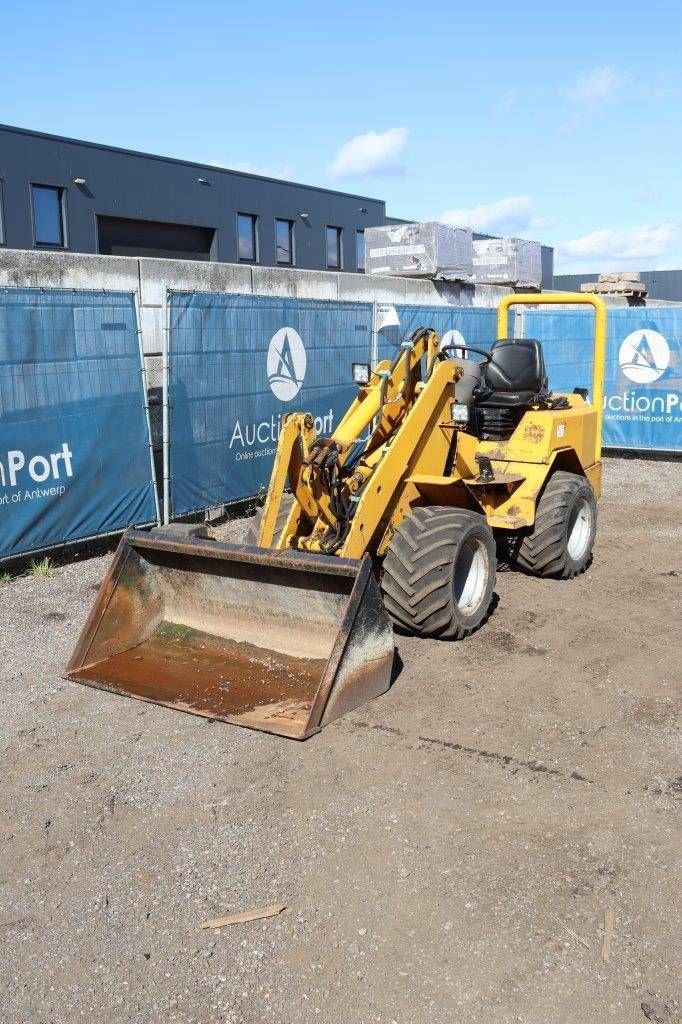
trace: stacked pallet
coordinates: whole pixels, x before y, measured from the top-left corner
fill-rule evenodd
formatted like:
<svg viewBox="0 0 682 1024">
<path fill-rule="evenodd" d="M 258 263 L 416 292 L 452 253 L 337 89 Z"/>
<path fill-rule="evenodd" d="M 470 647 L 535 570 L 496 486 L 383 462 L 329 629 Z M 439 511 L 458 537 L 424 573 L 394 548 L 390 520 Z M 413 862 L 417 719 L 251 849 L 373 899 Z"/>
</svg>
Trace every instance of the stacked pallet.
<svg viewBox="0 0 682 1024">
<path fill-rule="evenodd" d="M 586 282 L 581 285 L 581 292 L 611 295 L 616 294 L 631 298 L 646 298 L 647 290 L 645 283 L 641 281 L 639 272 L 616 272 L 599 274 L 597 282 Z"/>
</svg>

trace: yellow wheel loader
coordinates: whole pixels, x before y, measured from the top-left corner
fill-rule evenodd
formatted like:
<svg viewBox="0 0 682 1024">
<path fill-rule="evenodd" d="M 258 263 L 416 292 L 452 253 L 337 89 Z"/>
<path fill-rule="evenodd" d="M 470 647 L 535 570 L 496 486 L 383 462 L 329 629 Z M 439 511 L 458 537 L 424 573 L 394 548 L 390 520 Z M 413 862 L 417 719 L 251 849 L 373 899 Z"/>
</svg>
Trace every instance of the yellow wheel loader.
<svg viewBox="0 0 682 1024">
<path fill-rule="evenodd" d="M 601 430 L 606 313 L 603 301 L 594 295 L 536 294 L 506 295 L 498 309 L 498 339 L 490 349 L 442 349 L 438 335 L 427 327 L 414 332 L 391 361 L 352 365 L 358 395 L 330 437 L 319 437 L 310 414 L 294 412 L 284 419 L 265 504 L 244 547 L 213 539 L 205 527 L 173 526 L 125 534 L 69 664 L 67 677 L 95 686 L 229 722 L 302 739 L 340 715 L 389 689 L 394 651 L 393 628 L 422 637 L 459 641 L 478 628 L 490 612 L 498 553 L 525 572 L 565 580 L 583 571 L 590 562 L 596 527 L 596 500 L 601 490 Z M 513 304 L 591 304 L 595 313 L 593 393 L 551 394 L 540 343 L 534 340 L 508 338 L 508 311 Z"/>
</svg>

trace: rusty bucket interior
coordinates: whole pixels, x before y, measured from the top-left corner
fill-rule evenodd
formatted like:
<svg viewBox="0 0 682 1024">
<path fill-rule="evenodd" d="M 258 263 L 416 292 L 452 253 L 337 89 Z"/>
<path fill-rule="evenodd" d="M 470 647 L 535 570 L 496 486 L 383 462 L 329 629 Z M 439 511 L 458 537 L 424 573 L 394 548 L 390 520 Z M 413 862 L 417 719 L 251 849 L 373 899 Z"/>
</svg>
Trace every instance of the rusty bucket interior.
<svg viewBox="0 0 682 1024">
<path fill-rule="evenodd" d="M 368 556 L 359 561 L 246 547 L 191 536 L 180 540 L 170 532 L 129 530 L 123 537 L 67 669 L 66 677 L 86 684 L 201 715 L 302 740 L 337 717 L 388 690 L 394 652 L 393 633 Z"/>
</svg>

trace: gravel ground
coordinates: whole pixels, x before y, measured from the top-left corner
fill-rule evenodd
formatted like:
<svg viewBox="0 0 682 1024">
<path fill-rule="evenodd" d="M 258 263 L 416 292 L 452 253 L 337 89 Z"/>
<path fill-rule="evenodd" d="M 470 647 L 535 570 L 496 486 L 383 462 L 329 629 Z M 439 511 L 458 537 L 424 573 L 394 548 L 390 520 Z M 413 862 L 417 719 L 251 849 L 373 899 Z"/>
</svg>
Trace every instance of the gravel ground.
<svg viewBox="0 0 682 1024">
<path fill-rule="evenodd" d="M 675 688 L 679 679 L 682 465 L 675 463 L 609 459 L 594 566 L 579 580 L 560 584 L 502 572 L 498 579 L 499 604 L 486 628 L 459 646 L 397 638 L 402 668 L 390 692 L 301 744 L 217 723 L 82 687 L 59 678 L 111 556 L 64 565 L 51 579 L 22 578 L 0 586 L 3 757 L 0 802 L 2 857 L 0 1020 L 5 1024 L 157 1024 L 242 1024 L 320 1022 L 403 1024 L 631 1024 L 680 1021 L 676 946 L 679 906 L 679 840 L 674 812 L 682 787 L 675 744 Z M 215 931 L 198 928 L 204 919 L 275 902 L 288 904 L 281 917 Z M 604 921 L 614 914 L 610 955 L 604 955 Z"/>
</svg>

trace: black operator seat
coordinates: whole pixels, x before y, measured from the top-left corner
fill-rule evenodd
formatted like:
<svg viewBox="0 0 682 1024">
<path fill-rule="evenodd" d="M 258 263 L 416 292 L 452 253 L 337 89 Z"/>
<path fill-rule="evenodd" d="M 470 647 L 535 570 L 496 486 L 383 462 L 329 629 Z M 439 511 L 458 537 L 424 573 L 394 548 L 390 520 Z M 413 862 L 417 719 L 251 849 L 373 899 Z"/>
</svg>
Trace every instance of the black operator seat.
<svg viewBox="0 0 682 1024">
<path fill-rule="evenodd" d="M 490 349 L 491 361 L 485 366 L 481 383 L 476 396 L 476 405 L 486 407 L 514 407 L 529 406 L 544 400 L 549 396 L 548 383 L 541 343 L 533 339 L 499 339 Z"/>
</svg>

